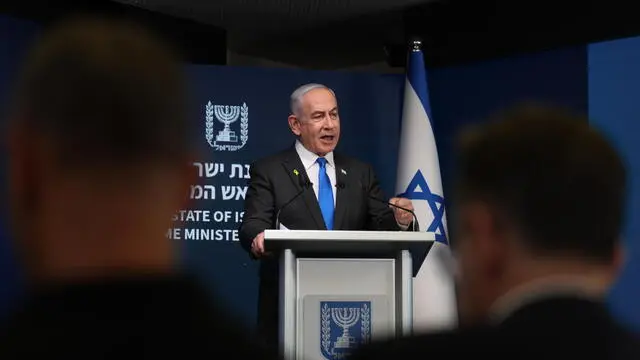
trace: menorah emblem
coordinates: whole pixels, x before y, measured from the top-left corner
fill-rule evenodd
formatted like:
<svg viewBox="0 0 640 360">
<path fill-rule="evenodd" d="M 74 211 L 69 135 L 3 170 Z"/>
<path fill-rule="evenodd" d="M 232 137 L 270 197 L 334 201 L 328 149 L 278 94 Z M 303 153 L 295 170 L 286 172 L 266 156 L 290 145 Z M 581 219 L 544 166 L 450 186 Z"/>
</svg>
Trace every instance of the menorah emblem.
<svg viewBox="0 0 640 360">
<path fill-rule="evenodd" d="M 349 348 L 355 343 L 355 338 L 349 336 L 349 329 L 359 321 L 360 315 L 360 309 L 356 308 L 335 308 L 331 310 L 331 316 L 333 321 L 339 326 L 343 329 L 342 335 L 336 340 L 334 348 L 340 349 Z"/>
<path fill-rule="evenodd" d="M 320 305 L 321 309 L 321 337 L 320 342 L 322 355 L 329 360 L 342 360 L 347 356 L 358 346 L 369 342 L 371 337 L 371 301 L 322 301 Z"/>
<path fill-rule="evenodd" d="M 240 113 L 240 106 L 218 105 L 214 105 L 214 113 L 217 120 L 224 124 L 224 129 L 220 131 L 216 137 L 216 141 L 225 142 L 237 142 L 238 138 L 234 131 L 230 130 L 230 124 L 238 120 Z"/>
<path fill-rule="evenodd" d="M 248 139 L 248 106 L 243 102 L 241 106 L 227 105 L 213 105 L 210 100 L 205 107 L 205 138 L 208 144 L 217 151 L 235 151 L 244 147 Z M 240 118 L 240 137 L 229 127 Z M 224 128 L 214 136 L 215 131 L 214 126 L 215 125 L 214 116 L 220 123 L 224 124 Z"/>
</svg>

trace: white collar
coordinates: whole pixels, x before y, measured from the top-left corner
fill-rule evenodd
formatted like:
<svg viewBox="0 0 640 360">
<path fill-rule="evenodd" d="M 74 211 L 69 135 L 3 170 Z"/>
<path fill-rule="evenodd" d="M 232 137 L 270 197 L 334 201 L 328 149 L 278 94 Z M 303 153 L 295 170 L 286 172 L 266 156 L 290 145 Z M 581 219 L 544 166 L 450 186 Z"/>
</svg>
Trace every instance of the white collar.
<svg viewBox="0 0 640 360">
<path fill-rule="evenodd" d="M 298 154 L 302 162 L 305 169 L 307 170 L 313 166 L 316 162 L 319 157 L 318 155 L 312 152 L 305 148 L 303 144 L 298 140 L 296 140 L 295 147 L 296 151 Z M 327 161 L 328 166 L 335 167 L 333 151 L 323 156 Z"/>
<path fill-rule="evenodd" d="M 561 295 L 567 295 L 590 299 L 598 299 L 602 297 L 602 287 L 591 278 L 584 276 L 571 276 L 567 275 L 563 276 L 558 275 L 538 279 L 518 286 L 510 290 L 494 302 L 489 312 L 489 320 L 493 323 L 499 323 L 503 321 L 508 317 L 521 308 L 537 301 Z"/>
</svg>

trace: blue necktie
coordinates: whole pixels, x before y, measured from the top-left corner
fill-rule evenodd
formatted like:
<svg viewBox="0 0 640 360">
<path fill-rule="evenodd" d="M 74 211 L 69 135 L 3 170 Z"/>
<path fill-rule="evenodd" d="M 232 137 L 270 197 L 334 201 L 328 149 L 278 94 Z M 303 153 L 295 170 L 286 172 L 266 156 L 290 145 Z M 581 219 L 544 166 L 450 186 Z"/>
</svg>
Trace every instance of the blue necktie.
<svg viewBox="0 0 640 360">
<path fill-rule="evenodd" d="M 318 199 L 320 207 L 326 226 L 327 230 L 333 230 L 334 214 L 334 207 L 333 192 L 330 180 L 326 170 L 327 159 L 320 157 L 316 160 L 319 165 L 319 171 L 318 180 L 319 188 Z"/>
</svg>

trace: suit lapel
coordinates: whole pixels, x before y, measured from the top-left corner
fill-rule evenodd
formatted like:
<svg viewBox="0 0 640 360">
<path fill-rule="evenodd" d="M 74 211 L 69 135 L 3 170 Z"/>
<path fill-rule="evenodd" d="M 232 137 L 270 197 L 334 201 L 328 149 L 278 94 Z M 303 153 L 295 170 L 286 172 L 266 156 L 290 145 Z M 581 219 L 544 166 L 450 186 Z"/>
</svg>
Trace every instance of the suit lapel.
<svg viewBox="0 0 640 360">
<path fill-rule="evenodd" d="M 334 159 L 336 167 L 336 181 L 338 185 L 342 184 L 342 186 L 337 188 L 336 193 L 336 206 L 334 214 L 334 229 L 339 230 L 342 228 L 347 211 L 349 202 L 348 199 L 348 193 L 349 189 L 347 181 L 348 170 L 344 167 L 340 157 L 334 153 Z"/>
<path fill-rule="evenodd" d="M 296 172 L 305 174 L 309 178 L 308 174 L 294 148 L 289 153 L 283 162 L 283 165 L 286 171 L 293 183 L 297 191 L 301 191 L 300 180 Z M 326 230 L 326 225 L 324 222 L 317 198 L 316 198 L 314 190 L 310 187 L 302 196 L 312 218 L 319 230 Z M 317 179 L 309 179 L 312 183 L 317 182 Z"/>
</svg>

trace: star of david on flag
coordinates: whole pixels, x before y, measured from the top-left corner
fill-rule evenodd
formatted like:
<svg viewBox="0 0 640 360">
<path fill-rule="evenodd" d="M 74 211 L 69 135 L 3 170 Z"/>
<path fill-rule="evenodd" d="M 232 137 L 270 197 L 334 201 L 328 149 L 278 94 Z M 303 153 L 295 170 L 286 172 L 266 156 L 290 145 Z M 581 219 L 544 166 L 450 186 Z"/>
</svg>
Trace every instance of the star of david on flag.
<svg viewBox="0 0 640 360">
<path fill-rule="evenodd" d="M 445 206 L 443 197 L 431 191 L 425 178 L 420 170 L 418 170 L 407 187 L 406 191 L 398 196 L 407 198 L 413 201 L 420 200 L 426 201 L 433 216 L 428 227 L 424 230 L 428 232 L 434 232 L 436 236 L 436 241 L 446 244 L 448 243 L 444 221 Z"/>
<path fill-rule="evenodd" d="M 409 53 L 403 105 L 401 134 L 396 186 L 396 193 L 412 200 L 421 231 L 434 233 L 436 241 L 433 245 L 413 282 L 414 297 L 413 299 L 414 331 L 446 330 L 457 326 L 457 312 L 453 274 L 450 270 L 451 253 L 448 244 L 446 215 L 437 148 L 431 124 L 427 82 L 423 55 L 419 41 L 414 41 Z"/>
</svg>

